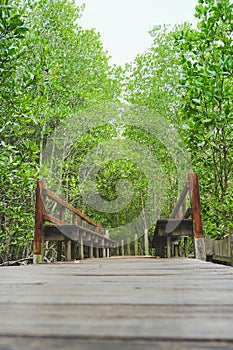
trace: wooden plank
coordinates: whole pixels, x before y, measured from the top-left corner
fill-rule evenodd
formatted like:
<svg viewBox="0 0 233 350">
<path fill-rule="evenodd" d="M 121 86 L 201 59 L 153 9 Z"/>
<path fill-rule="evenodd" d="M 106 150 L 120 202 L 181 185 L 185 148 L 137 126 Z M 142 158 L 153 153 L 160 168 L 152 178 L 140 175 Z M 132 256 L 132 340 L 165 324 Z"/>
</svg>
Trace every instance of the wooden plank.
<svg viewBox="0 0 233 350">
<path fill-rule="evenodd" d="M 67 343 L 70 350 L 88 350 L 92 349 L 97 350 L 153 350 L 191 350 L 233 350 L 233 345 L 228 341 L 221 342 L 213 340 L 213 341 L 195 341 L 172 340 L 168 341 L 159 339 L 153 340 L 155 339 L 117 339 L 113 338 L 109 339 L 102 339 L 98 337 L 90 339 L 83 337 L 75 336 L 69 339 L 66 337 L 60 337 L 60 338 L 49 336 L 45 338 L 43 337 L 29 337 L 25 338 L 19 337 L 0 337 L 0 348 L 5 350 L 6 349 L 29 349 L 33 350 L 44 349 L 48 350 L 57 349 L 67 349 Z"/>
<path fill-rule="evenodd" d="M 162 259 L 138 258 L 115 258 L 96 260 L 86 260 L 76 263 L 69 263 L 12 267 L 4 267 L 0 269 L 1 282 L 0 289 L 0 305 L 2 322 L 0 329 L 0 348 L 5 349 L 69 349 L 135 350 L 144 349 L 150 350 L 191 349 L 233 349 L 233 343 L 233 268 L 191 259 Z"/>
</svg>

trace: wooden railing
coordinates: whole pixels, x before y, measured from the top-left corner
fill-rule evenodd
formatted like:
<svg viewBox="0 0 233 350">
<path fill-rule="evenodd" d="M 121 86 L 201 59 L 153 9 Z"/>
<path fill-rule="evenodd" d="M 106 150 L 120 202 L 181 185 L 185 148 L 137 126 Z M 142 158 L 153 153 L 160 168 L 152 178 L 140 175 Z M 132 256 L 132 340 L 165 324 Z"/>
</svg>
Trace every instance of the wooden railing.
<svg viewBox="0 0 233 350">
<path fill-rule="evenodd" d="M 213 240 L 208 236 L 205 237 L 206 250 L 207 258 L 208 256 L 208 261 L 211 261 L 217 263 L 233 266 L 233 229 L 232 229 L 230 234 L 224 238 Z"/>
<path fill-rule="evenodd" d="M 188 176 L 188 181 L 185 186 L 171 214 L 169 219 L 162 219 L 158 220 L 155 229 L 152 245 L 157 251 L 158 255 L 169 258 L 173 255 L 179 255 L 179 243 L 181 237 L 185 237 L 184 241 L 185 249 L 185 257 L 187 254 L 187 249 L 186 247 L 187 241 L 186 237 L 193 236 L 194 240 L 196 258 L 203 260 L 206 260 L 205 245 L 202 221 L 199 186 L 197 173 L 190 173 Z M 189 204 L 187 208 L 187 197 L 189 194 Z M 174 248 L 174 254 L 172 254 L 172 245 Z"/>
<path fill-rule="evenodd" d="M 99 249 L 102 249 L 102 256 L 105 256 L 106 252 L 105 250 L 108 249 L 108 255 L 110 249 L 116 247 L 116 242 L 110 239 L 101 233 L 102 228 L 100 223 L 94 221 L 85 215 L 82 211 L 77 209 L 46 188 L 46 182 L 43 180 L 37 180 L 36 197 L 35 220 L 34 245 L 34 250 L 35 262 L 40 262 L 43 258 L 43 247 L 45 241 L 57 241 L 57 261 L 61 260 L 62 248 L 62 243 L 65 242 L 65 256 L 66 260 L 71 260 L 72 256 L 72 244 L 76 243 L 79 253 L 79 258 L 83 260 L 84 254 L 84 245 L 88 246 L 88 256 L 93 257 L 94 248 L 96 257 L 99 257 Z M 55 217 L 54 214 L 48 213 L 46 209 L 46 202 L 51 199 L 59 209 L 58 217 Z M 69 217 L 65 214 L 69 212 Z"/>
</svg>

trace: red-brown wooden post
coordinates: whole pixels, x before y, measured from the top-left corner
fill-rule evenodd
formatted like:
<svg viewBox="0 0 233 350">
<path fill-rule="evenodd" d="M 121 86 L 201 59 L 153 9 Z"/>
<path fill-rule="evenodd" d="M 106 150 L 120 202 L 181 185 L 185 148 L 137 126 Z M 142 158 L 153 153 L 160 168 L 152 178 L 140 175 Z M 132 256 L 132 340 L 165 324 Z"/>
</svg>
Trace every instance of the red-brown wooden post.
<svg viewBox="0 0 233 350">
<path fill-rule="evenodd" d="M 198 174 L 196 173 L 190 173 L 188 177 L 189 179 L 189 184 L 190 200 L 192 212 L 193 226 L 194 239 L 195 249 L 196 258 L 202 260 L 206 260 L 205 244 L 203 231 L 202 216 L 200 199 L 200 195 L 198 179 Z"/>
<path fill-rule="evenodd" d="M 35 215 L 35 219 L 34 240 L 34 247 L 33 252 L 36 257 L 35 258 L 35 262 L 40 262 L 42 258 L 43 233 L 44 216 L 45 212 L 44 197 L 44 193 L 42 192 L 46 189 L 46 184 L 45 180 L 39 180 L 37 181 L 36 194 L 36 198 Z"/>
</svg>

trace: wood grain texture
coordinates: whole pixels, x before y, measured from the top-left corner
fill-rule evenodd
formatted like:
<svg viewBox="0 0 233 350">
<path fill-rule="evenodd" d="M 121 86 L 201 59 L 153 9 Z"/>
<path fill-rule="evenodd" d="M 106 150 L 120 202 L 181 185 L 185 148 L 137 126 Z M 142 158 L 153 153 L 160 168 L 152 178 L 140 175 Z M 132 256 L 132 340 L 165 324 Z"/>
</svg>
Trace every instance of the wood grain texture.
<svg viewBox="0 0 233 350">
<path fill-rule="evenodd" d="M 196 173 L 189 173 L 189 183 L 190 201 L 192 210 L 193 228 L 194 238 L 203 238 L 204 236 L 203 232 L 202 215 L 199 186 L 198 178 L 198 174 Z"/>
<path fill-rule="evenodd" d="M 171 259 L 137 258 L 124 258 L 96 259 L 64 263 L 0 268 L 0 308 L 1 312 L 0 349 L 83 349 L 105 350 L 150 349 L 233 349 L 233 268 L 190 259 Z"/>
</svg>

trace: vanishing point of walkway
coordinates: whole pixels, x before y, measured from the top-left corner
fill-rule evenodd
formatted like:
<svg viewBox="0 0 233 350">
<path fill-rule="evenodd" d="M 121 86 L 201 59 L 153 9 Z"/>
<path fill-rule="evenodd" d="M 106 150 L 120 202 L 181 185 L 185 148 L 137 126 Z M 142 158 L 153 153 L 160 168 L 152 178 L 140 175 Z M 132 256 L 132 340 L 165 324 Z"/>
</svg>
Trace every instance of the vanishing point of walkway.
<svg viewBox="0 0 233 350">
<path fill-rule="evenodd" d="M 120 258 L 88 260 L 74 263 L 63 263 L 0 268 L 0 305 L 1 315 L 0 338 L 0 349 L 37 349 L 106 350 L 156 350 L 173 349 L 177 350 L 190 349 L 233 349 L 233 268 L 190 259 Z"/>
</svg>

